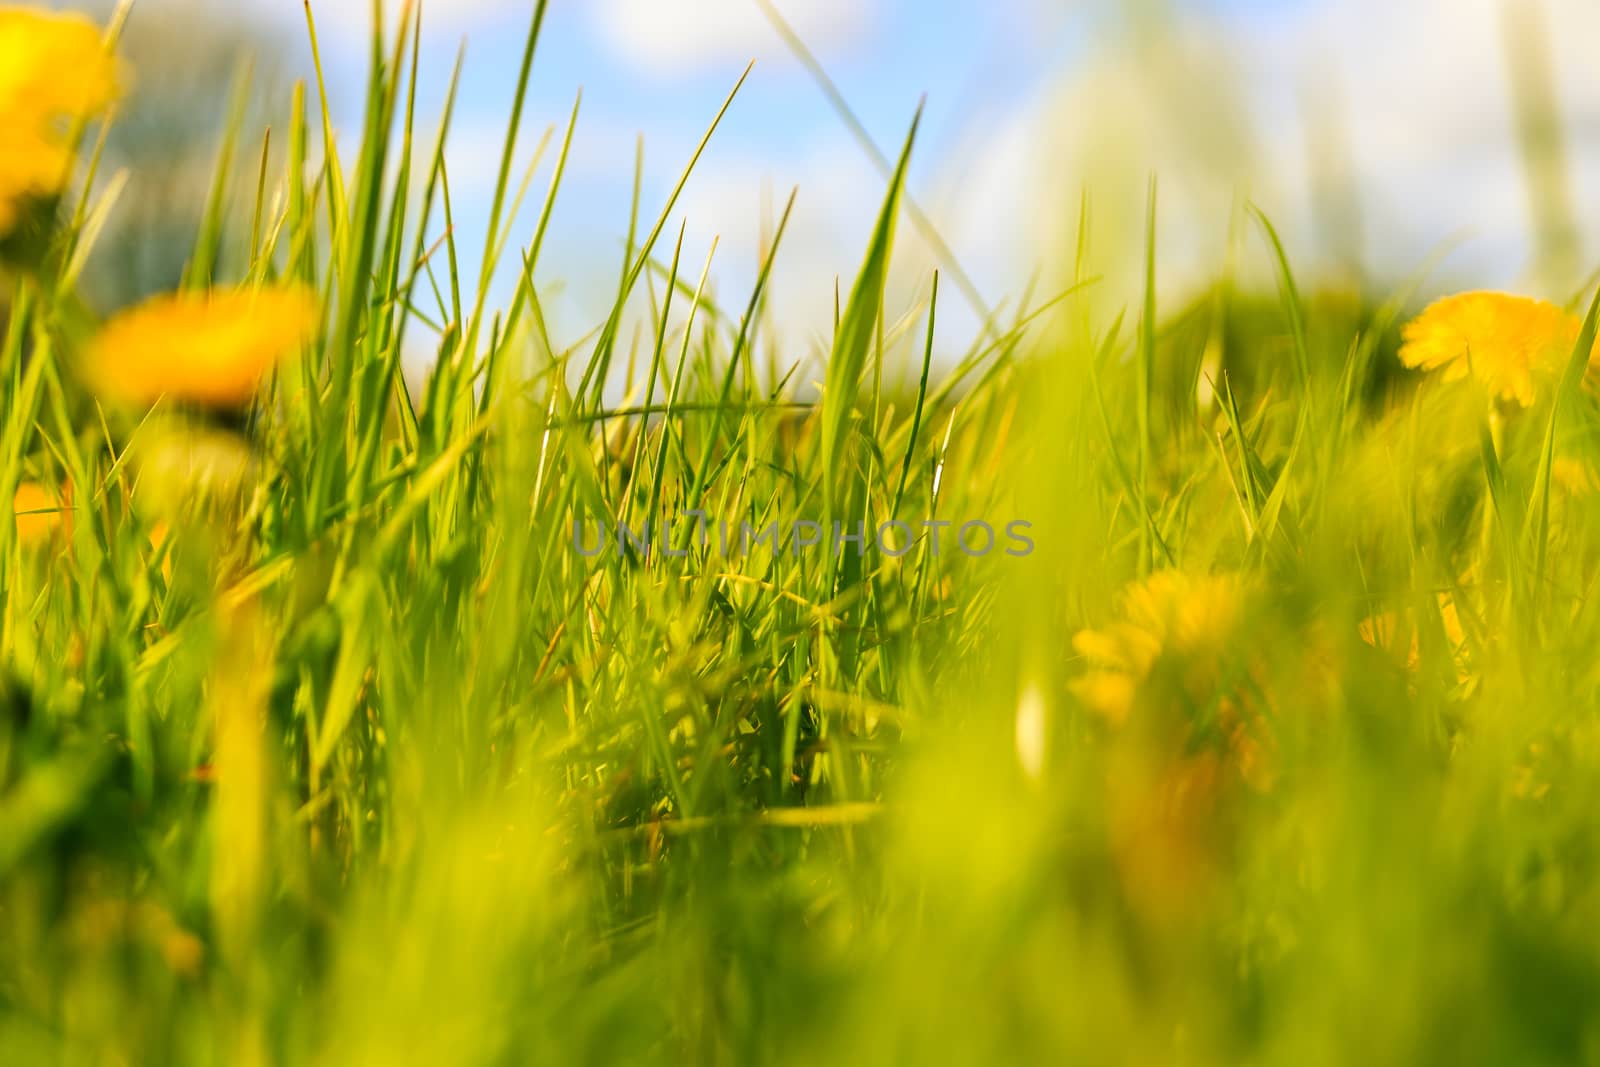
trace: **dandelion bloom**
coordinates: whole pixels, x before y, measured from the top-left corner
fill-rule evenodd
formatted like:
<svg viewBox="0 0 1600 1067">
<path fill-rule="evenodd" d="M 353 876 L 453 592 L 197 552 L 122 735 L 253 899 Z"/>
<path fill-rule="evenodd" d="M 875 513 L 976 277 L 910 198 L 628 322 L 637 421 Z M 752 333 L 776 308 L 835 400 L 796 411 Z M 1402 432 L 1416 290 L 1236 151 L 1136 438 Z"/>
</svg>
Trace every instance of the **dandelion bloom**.
<svg viewBox="0 0 1600 1067">
<path fill-rule="evenodd" d="M 1130 712 L 1138 691 L 1154 672 L 1159 661 L 1166 660 L 1181 670 L 1185 689 L 1203 690 L 1215 682 L 1239 629 L 1245 594 L 1240 580 L 1227 576 L 1194 577 L 1175 571 L 1163 571 L 1129 587 L 1122 597 L 1122 618 L 1102 629 L 1085 629 L 1076 635 L 1072 644 L 1092 667 L 1073 687 L 1085 704 L 1113 723 L 1122 723 Z"/>
<path fill-rule="evenodd" d="M 164 578 L 170 583 L 173 572 L 173 556 L 175 546 L 172 542 L 172 532 L 169 523 L 163 519 L 158 519 L 150 528 L 148 535 L 148 547 L 153 559 L 159 559 L 161 572 Z"/>
<path fill-rule="evenodd" d="M 87 18 L 14 7 L 0 7 L 0 235 L 13 228 L 26 202 L 56 195 L 67 178 L 70 155 L 68 136 L 73 124 L 101 112 L 117 93 L 116 65 L 97 27 Z"/>
<path fill-rule="evenodd" d="M 1241 785 L 1258 792 L 1270 787 L 1271 774 L 1258 731 L 1260 702 L 1252 696 L 1251 646 L 1247 631 L 1252 593 L 1245 580 L 1235 575 L 1197 576 L 1166 570 L 1127 587 L 1117 619 L 1101 628 L 1079 631 L 1072 643 L 1090 667 L 1072 687 L 1082 702 L 1114 728 L 1107 741 L 1104 806 L 1109 854 L 1130 904 L 1146 919 L 1165 923 L 1197 913 L 1196 901 L 1219 882 L 1231 849 L 1230 814 L 1243 795 Z"/>
<path fill-rule="evenodd" d="M 54 535 L 57 530 L 63 526 L 65 514 L 61 500 L 49 490 L 35 482 L 24 482 L 16 490 L 13 501 L 13 510 L 19 542 L 25 545 L 42 543 Z"/>
<path fill-rule="evenodd" d="M 89 378 L 105 395 L 128 403 L 148 405 L 164 395 L 212 407 L 239 407 L 248 401 L 267 372 L 281 359 L 313 336 L 319 311 L 313 295 L 301 288 L 287 288 L 175 294 L 157 298 L 120 315 L 108 323 L 89 353 Z"/>
<path fill-rule="evenodd" d="M 1600 488 L 1600 474 L 1591 463 L 1583 459 L 1565 456 L 1555 458 L 1551 472 L 1552 482 L 1562 487 L 1569 493 L 1576 496 L 1590 494 Z"/>
<path fill-rule="evenodd" d="M 1162 571 L 1130 586 L 1123 594 L 1121 618 L 1102 628 L 1081 630 L 1073 639 L 1074 648 L 1087 660 L 1088 670 L 1071 685 L 1080 702 L 1115 728 L 1133 724 L 1158 746 L 1188 748 L 1201 731 L 1209 733 L 1233 770 L 1254 788 L 1269 788 L 1272 776 L 1261 738 L 1261 689 L 1247 626 L 1253 590 L 1240 575 L 1191 576 L 1177 571 Z M 1181 714 L 1175 721 L 1165 713 L 1175 709 L 1200 713 L 1192 722 Z M 1130 724 L 1137 708 L 1156 714 Z"/>
<path fill-rule="evenodd" d="M 1408 367 L 1431 371 L 1443 370 L 1445 380 L 1457 380 L 1470 374 L 1484 385 L 1493 397 L 1529 407 L 1535 400 L 1538 378 L 1558 372 L 1577 340 L 1581 327 L 1580 320 L 1547 301 L 1495 292 L 1469 292 L 1438 300 L 1404 328 L 1400 359 Z"/>
<path fill-rule="evenodd" d="M 1422 662 L 1423 628 L 1429 625 L 1421 613 L 1408 608 L 1402 611 L 1386 611 L 1367 616 L 1358 625 L 1358 633 L 1362 641 L 1377 650 L 1387 652 L 1404 661 L 1407 670 L 1416 671 Z M 1458 681 L 1467 682 L 1472 676 L 1470 670 L 1470 645 L 1455 598 L 1450 592 L 1438 592 L 1435 599 L 1439 621 L 1448 652 L 1455 664 Z"/>
<path fill-rule="evenodd" d="M 139 487 L 136 499 L 161 497 L 169 501 L 195 496 L 210 497 L 235 495 L 249 478 L 255 458 L 247 441 L 234 433 L 173 421 L 149 425 L 131 448 L 130 455 L 139 475 Z"/>
</svg>

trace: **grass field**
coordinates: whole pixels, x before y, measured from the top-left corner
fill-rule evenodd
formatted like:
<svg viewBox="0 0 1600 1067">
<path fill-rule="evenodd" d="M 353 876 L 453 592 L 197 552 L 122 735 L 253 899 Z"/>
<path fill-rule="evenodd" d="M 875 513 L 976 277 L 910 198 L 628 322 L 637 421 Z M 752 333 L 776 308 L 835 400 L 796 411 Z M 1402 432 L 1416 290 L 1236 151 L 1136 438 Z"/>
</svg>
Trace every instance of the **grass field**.
<svg viewBox="0 0 1600 1067">
<path fill-rule="evenodd" d="M 1275 292 L 1219 284 L 1188 307 L 1156 306 L 1161 249 L 1150 243 L 1146 290 L 1108 318 L 1084 240 L 1071 289 L 997 315 L 954 359 L 931 359 L 939 279 L 906 308 L 885 304 L 905 157 L 854 279 L 843 279 L 826 365 L 765 343 L 763 284 L 726 307 L 706 296 L 716 263 L 684 262 L 668 202 L 637 205 L 613 315 L 571 348 L 552 348 L 534 279 L 560 275 L 539 253 L 563 175 L 529 192 L 509 137 L 481 263 L 459 256 L 442 154 L 412 106 L 414 24 L 375 44 L 366 129 L 320 160 L 326 114 L 313 83 L 272 128 L 288 160 L 231 189 L 223 166 L 180 293 L 99 321 L 74 295 L 116 193 L 97 165 L 100 128 L 117 83 L 97 27 L 1 11 L 0 168 L 7 304 L 0 376 L 0 1064 L 705 1062 L 1600 1063 L 1600 405 L 1587 374 L 1595 332 L 1589 289 L 1545 304 L 1477 294 L 1418 315 L 1417 295 L 1299 286 L 1267 218 L 1241 214 L 1242 250 L 1277 276 Z M 401 356 L 420 345 L 438 358 L 420 393 L 408 389 Z M 518 129 L 539 22 L 507 114 Z M 249 161 L 262 131 L 236 128 L 229 156 Z M 490 278 L 520 278 L 508 307 L 489 306 Z M 656 520 L 649 552 L 614 536 Z M 821 544 L 794 546 L 795 523 L 815 523 Z"/>
</svg>

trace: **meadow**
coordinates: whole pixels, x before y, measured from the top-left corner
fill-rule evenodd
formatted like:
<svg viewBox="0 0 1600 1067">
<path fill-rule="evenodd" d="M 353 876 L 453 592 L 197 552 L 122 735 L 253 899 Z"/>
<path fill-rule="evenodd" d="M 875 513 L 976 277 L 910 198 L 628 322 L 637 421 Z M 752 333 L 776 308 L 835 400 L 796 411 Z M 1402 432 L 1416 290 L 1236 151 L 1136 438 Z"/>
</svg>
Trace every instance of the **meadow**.
<svg viewBox="0 0 1600 1067">
<path fill-rule="evenodd" d="M 1085 197 L 1069 286 L 996 312 L 961 353 L 934 359 L 935 325 L 952 285 L 932 274 L 908 307 L 886 297 L 915 123 L 816 361 L 766 340 L 766 271 L 730 304 L 711 298 L 715 262 L 685 262 L 671 198 L 635 206 L 612 314 L 571 347 L 552 345 L 535 279 L 561 274 L 540 256 L 573 127 L 558 131 L 544 184 L 523 180 L 517 135 L 544 2 L 534 10 L 480 262 L 459 255 L 443 149 L 450 118 L 417 114 L 414 8 L 373 40 L 364 129 L 333 138 L 319 84 L 301 85 L 271 131 L 287 161 L 272 166 L 259 129 L 231 126 L 216 180 L 179 291 L 130 308 L 89 308 L 77 287 L 118 198 L 100 158 L 123 80 L 112 23 L 0 6 L 0 1064 L 1032 1063 L 1600 1063 L 1600 398 L 1594 287 L 1533 297 L 1473 292 L 1429 304 L 1423 277 L 1394 293 L 1303 282 L 1264 213 L 1241 209 L 1242 248 L 1273 282 L 1260 292 L 1227 276 L 1184 307 L 1159 305 L 1160 246 L 1147 242 L 1144 287 L 1110 316 L 1094 294 L 1093 201 Z M 661 520 L 667 535 L 584 553 L 573 526 Z M 996 551 L 962 552 L 960 526 L 979 520 L 1000 533 Z M 717 531 L 748 526 L 784 542 L 728 551 Z M 419 389 L 402 364 L 419 343 L 436 357 Z M 1013 520 L 1026 521 L 1031 552 L 1005 552 Z M 490 303 L 491 278 L 518 279 L 506 307 Z M 798 521 L 818 523 L 820 546 L 793 546 Z M 784 255 L 782 214 L 764 262 Z M 870 541 L 832 544 L 833 523 Z"/>
</svg>

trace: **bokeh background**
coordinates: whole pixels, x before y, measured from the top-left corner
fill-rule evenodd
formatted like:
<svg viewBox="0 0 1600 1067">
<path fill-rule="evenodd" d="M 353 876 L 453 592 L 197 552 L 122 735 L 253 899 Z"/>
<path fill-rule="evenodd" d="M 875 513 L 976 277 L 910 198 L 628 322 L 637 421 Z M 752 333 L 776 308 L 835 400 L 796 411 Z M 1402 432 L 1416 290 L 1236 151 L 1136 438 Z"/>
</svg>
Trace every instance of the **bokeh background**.
<svg viewBox="0 0 1600 1067">
<path fill-rule="evenodd" d="M 52 1051 L 70 1039 L 85 1062 L 603 1061 L 1600 1063 L 1600 418 L 1590 398 L 1542 445 L 1554 408 L 1486 407 L 1468 383 L 1405 371 L 1397 349 L 1401 322 L 1432 294 L 1502 285 L 1568 302 L 1596 248 L 1596 13 L 1576 0 L 1343 0 L 1341 3 L 773 2 L 836 82 L 868 141 L 892 156 L 927 97 L 909 185 L 979 295 L 963 307 L 946 261 L 933 396 L 841 376 L 816 418 L 860 410 L 875 448 L 856 448 L 856 471 L 740 379 L 714 391 L 735 327 L 699 333 L 678 435 L 546 385 L 544 352 L 512 333 L 500 352 L 534 351 L 539 372 L 498 359 L 475 394 L 470 370 L 484 349 L 451 348 L 413 431 L 386 427 L 388 353 L 334 334 L 309 353 L 358 405 L 288 396 L 250 428 L 263 462 L 248 521 L 175 508 L 155 527 L 126 492 L 108 552 L 79 520 L 70 552 L 46 546 L 27 557 L 44 591 L 6 603 L 65 649 L 85 627 L 88 655 L 30 654 L 29 691 L 83 712 L 91 749 L 117 743 L 117 775 L 102 789 L 85 775 L 83 811 L 11 881 L 1 912 L 31 1011 L 12 1031 Z M 757 61 L 666 230 L 683 220 L 689 277 L 719 236 L 718 296 L 743 308 L 775 217 L 799 187 L 759 341 L 819 369 L 835 298 L 856 277 L 885 181 L 861 143 L 755 0 L 551 0 L 516 160 L 518 175 L 548 128 L 557 142 L 580 85 L 584 109 L 535 279 L 557 346 L 578 345 L 617 294 L 637 159 L 641 216 L 649 224 L 730 86 Z M 84 293 L 100 311 L 178 283 L 227 129 L 245 131 L 231 152 L 237 213 L 257 186 L 261 129 L 272 124 L 270 176 L 292 83 L 315 80 L 300 0 L 140 0 L 127 28 L 132 90 L 110 142 L 110 168 L 128 174 Z M 596 567 L 565 549 L 564 527 L 587 501 L 768 500 L 794 518 L 815 507 L 815 487 L 894 473 L 903 514 L 1029 516 L 1040 552 L 996 570 L 909 567 L 846 581 L 789 556 L 771 581 L 657 579 L 617 554 Z M 433 1 L 426 16 L 418 143 L 428 145 L 462 39 L 468 40 L 448 161 L 463 285 L 471 293 L 532 3 Z M 347 167 L 368 74 L 365 0 L 317 4 L 323 71 Z M 978 329 L 983 306 L 1036 307 L 1076 269 L 1102 280 L 957 393 L 949 366 Z M 911 359 L 938 255 L 906 219 L 896 246 L 886 319 L 913 325 L 888 358 Z M 28 477 L 110 485 L 117 444 L 95 419 L 90 463 L 57 459 L 45 426 Z M 1141 613 L 1175 633 L 1156 670 L 1090 671 Z M 260 619 L 203 608 L 241 559 L 264 581 Z M 1278 300 L 1262 228 L 1244 220 L 1253 202 L 1276 224 L 1305 300 Z M 1147 191 L 1158 177 L 1158 309 L 1142 305 Z M 1535 540 L 1550 593 L 1522 598 L 1519 545 Z M 1261 763 L 1229 715 L 1271 718 L 1273 750 Z M 1083 694 L 1125 682 L 1125 729 Z M 422 326 L 407 332 L 418 370 L 438 343 Z M 382 287 L 338 276 L 358 312 Z M 1135 611 L 1146 575 L 1173 610 Z M 656 487 L 644 496 L 642 447 L 656 441 Z M 1183 310 L 1237 278 L 1237 301 Z M 554 144 L 533 177 L 531 204 L 549 182 Z M 1574 461 L 1558 494 L 1550 457 Z"/>
</svg>

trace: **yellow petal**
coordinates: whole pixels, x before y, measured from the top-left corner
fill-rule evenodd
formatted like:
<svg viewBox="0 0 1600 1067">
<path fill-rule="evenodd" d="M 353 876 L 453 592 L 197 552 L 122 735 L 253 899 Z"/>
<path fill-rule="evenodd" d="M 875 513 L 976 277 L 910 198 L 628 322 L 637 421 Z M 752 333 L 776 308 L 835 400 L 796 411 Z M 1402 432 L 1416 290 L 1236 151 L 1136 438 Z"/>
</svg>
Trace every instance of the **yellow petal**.
<svg viewBox="0 0 1600 1067">
<path fill-rule="evenodd" d="M 248 401 L 269 369 L 314 334 L 319 307 L 310 292 L 299 287 L 199 294 L 177 294 L 159 297 L 115 318 L 105 328 L 88 356 L 87 376 L 106 396 L 128 403 L 149 405 L 164 395 L 208 406 L 237 407 Z"/>
<path fill-rule="evenodd" d="M 0 111 L 15 120 L 18 115 L 45 122 L 86 118 L 107 106 L 118 94 L 116 62 L 106 47 L 101 29 L 83 15 L 8 7 L 0 9 Z"/>
<path fill-rule="evenodd" d="M 24 545 L 37 544 L 47 540 L 64 526 L 66 514 L 60 499 L 50 491 L 37 483 L 28 482 L 20 485 L 14 494 L 13 509 L 19 542 Z"/>
<path fill-rule="evenodd" d="M 1446 381 L 1470 374 L 1482 383 L 1493 397 L 1527 406 L 1535 402 L 1538 378 L 1557 372 L 1576 341 L 1581 325 L 1578 319 L 1547 301 L 1496 292 L 1468 292 L 1440 299 L 1404 327 L 1399 358 L 1405 366 L 1428 371 L 1442 371 Z"/>
<path fill-rule="evenodd" d="M 100 113 L 119 93 L 116 61 L 106 47 L 98 26 L 82 16 L 8 7 L 0 9 L 0 235 L 12 228 L 27 202 L 49 198 L 59 192 L 68 177 L 70 155 L 67 139 L 74 124 Z"/>
</svg>

